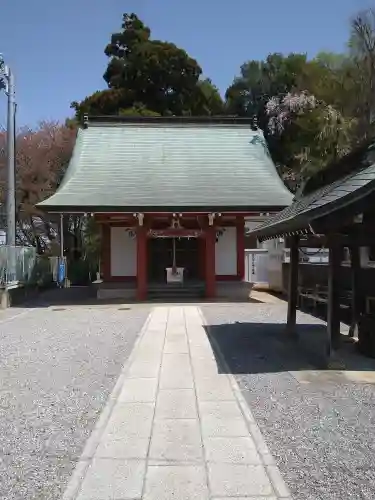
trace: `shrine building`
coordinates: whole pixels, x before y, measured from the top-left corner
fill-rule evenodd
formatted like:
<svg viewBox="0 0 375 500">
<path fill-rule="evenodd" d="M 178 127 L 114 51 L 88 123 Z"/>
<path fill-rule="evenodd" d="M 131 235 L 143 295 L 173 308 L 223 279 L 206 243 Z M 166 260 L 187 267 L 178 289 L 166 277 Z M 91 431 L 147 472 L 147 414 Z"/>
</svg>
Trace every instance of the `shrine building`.
<svg viewBox="0 0 375 500">
<path fill-rule="evenodd" d="M 244 283 L 245 250 L 244 245 L 246 221 L 274 214 L 291 204 L 293 197 L 280 178 L 270 155 L 262 132 L 251 120 L 228 117 L 85 117 L 83 129 L 79 129 L 72 157 L 63 181 L 56 193 L 38 205 L 47 212 L 74 214 L 84 213 L 93 214 L 102 229 L 102 246 L 98 297 L 120 297 L 144 301 L 157 291 L 168 288 L 174 290 L 194 289 L 208 298 L 238 298 L 248 294 L 248 284 Z"/>
</svg>

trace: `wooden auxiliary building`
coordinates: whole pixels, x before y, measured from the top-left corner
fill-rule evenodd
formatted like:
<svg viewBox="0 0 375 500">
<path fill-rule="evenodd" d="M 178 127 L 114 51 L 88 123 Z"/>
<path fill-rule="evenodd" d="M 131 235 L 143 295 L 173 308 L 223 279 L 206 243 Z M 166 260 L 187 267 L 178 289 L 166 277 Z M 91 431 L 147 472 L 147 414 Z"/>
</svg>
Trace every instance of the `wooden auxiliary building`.
<svg viewBox="0 0 375 500">
<path fill-rule="evenodd" d="M 340 282 L 345 256 L 345 249 L 349 250 L 351 269 L 350 309 L 351 315 L 351 336 L 359 328 L 359 338 L 362 352 L 375 356 L 375 319 L 368 305 L 375 297 L 375 285 L 365 288 L 365 280 L 361 279 L 368 263 L 369 250 L 375 246 L 375 143 L 367 143 L 310 178 L 296 196 L 293 204 L 252 231 L 252 235 L 257 237 L 259 241 L 282 237 L 288 239 L 290 250 L 290 258 L 288 284 L 288 303 L 287 332 L 292 335 L 296 335 L 296 308 L 299 294 L 304 293 L 299 281 L 299 263 L 300 259 L 299 246 L 322 247 L 329 248 L 328 281 L 326 291 L 317 288 L 308 292 L 315 294 L 315 299 L 327 302 L 327 348 L 326 352 L 328 361 L 333 358 L 340 347 L 340 307 L 345 299 Z"/>
</svg>

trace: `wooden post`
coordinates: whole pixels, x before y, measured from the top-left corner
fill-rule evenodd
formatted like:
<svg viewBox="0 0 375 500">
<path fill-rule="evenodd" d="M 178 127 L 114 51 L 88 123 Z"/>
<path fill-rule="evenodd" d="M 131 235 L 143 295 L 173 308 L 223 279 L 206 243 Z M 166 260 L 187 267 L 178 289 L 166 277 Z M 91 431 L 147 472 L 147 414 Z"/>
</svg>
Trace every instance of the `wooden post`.
<svg viewBox="0 0 375 500">
<path fill-rule="evenodd" d="M 351 264 L 351 282 L 352 288 L 351 313 L 351 324 L 349 332 L 350 337 L 358 336 L 358 325 L 361 313 L 363 312 L 363 296 L 361 288 L 360 279 L 360 271 L 361 267 L 360 260 L 360 251 L 358 245 L 354 244 L 349 247 Z"/>
<path fill-rule="evenodd" d="M 289 270 L 288 293 L 288 303 L 287 322 L 287 326 L 286 330 L 288 335 L 293 336 L 297 336 L 296 327 L 296 313 L 298 297 L 298 274 L 299 252 L 299 236 L 295 235 L 290 238 L 290 259 Z"/>
<path fill-rule="evenodd" d="M 146 227 L 142 226 L 138 226 L 137 229 L 137 300 L 144 301 L 147 297 L 147 232 Z"/>
<path fill-rule="evenodd" d="M 339 277 L 341 261 L 341 247 L 337 239 L 334 235 L 329 238 L 329 258 L 328 281 L 328 300 L 327 323 L 327 356 L 328 360 L 334 356 L 335 352 L 340 346 L 340 304 L 339 281 Z"/>
<path fill-rule="evenodd" d="M 216 230 L 215 226 L 207 226 L 206 230 L 205 247 L 205 274 L 206 298 L 215 298 L 216 293 L 216 289 L 215 262 L 215 254 L 216 234 Z"/>
<path fill-rule="evenodd" d="M 245 222 L 243 218 L 237 218 L 236 224 L 237 240 L 236 239 L 237 246 L 237 276 L 240 281 L 243 281 L 245 276 Z"/>
<path fill-rule="evenodd" d="M 199 259 L 198 263 L 199 269 L 199 279 L 203 281 L 205 280 L 205 239 L 203 236 L 198 238 L 198 245 Z"/>
</svg>

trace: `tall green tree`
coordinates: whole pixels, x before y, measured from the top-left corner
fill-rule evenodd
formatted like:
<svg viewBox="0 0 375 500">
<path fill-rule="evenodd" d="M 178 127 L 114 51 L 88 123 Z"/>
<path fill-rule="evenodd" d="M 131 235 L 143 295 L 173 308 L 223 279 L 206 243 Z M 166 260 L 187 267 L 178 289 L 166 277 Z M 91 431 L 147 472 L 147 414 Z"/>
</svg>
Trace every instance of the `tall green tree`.
<svg viewBox="0 0 375 500">
<path fill-rule="evenodd" d="M 72 105 L 79 119 L 85 113 L 110 115 L 118 114 L 200 115 L 218 114 L 223 112 L 223 103 L 218 91 L 208 79 L 202 79 L 202 70 L 198 63 L 183 50 L 172 43 L 152 39 L 150 29 L 134 14 L 124 14 L 121 32 L 112 34 L 110 42 L 104 50 L 110 61 L 104 75 L 109 90 L 96 92 L 79 103 L 74 101 Z"/>
<path fill-rule="evenodd" d="M 289 165 L 292 160 L 287 133 L 292 132 L 290 127 L 284 127 L 282 131 L 270 126 L 270 115 L 266 104 L 273 99 L 281 99 L 289 93 L 296 92 L 305 88 L 307 69 L 307 58 L 305 54 L 290 54 L 286 56 L 278 53 L 269 55 L 264 61 L 252 60 L 242 65 L 239 76 L 235 78 L 233 84 L 226 90 L 226 101 L 227 113 L 239 116 L 256 116 L 260 127 L 263 129 L 273 158 L 277 165 L 283 170 L 285 165 Z M 276 114 L 272 117 L 276 120 Z"/>
<path fill-rule="evenodd" d="M 258 115 L 258 118 L 262 119 L 266 102 L 272 97 L 284 94 L 300 87 L 300 83 L 305 72 L 306 60 L 306 54 L 291 54 L 287 56 L 277 53 L 269 55 L 265 61 L 260 61 L 252 60 L 245 63 L 241 66 L 240 75 L 234 79 L 233 84 L 226 90 L 226 104 L 228 112 L 241 116 L 247 116 Z"/>
<path fill-rule="evenodd" d="M 282 174 L 295 179 L 299 179 L 324 166 L 330 161 L 340 157 L 350 149 L 357 124 L 356 118 L 352 112 L 351 95 L 353 91 L 353 82 L 348 78 L 353 68 L 353 62 L 348 54 L 320 53 L 311 61 L 303 54 L 291 54 L 287 56 L 272 54 L 264 61 L 251 61 L 242 66 L 240 75 L 227 90 L 226 103 L 229 111 L 241 116 L 256 115 L 261 127 L 264 131 L 268 142 L 271 154 Z"/>
</svg>

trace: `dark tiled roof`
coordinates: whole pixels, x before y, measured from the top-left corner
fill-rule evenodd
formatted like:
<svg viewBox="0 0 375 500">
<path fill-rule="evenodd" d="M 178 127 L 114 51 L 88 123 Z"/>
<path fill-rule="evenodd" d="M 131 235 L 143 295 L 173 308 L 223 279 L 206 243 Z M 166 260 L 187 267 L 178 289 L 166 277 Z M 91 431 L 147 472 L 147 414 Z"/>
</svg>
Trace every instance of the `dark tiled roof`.
<svg viewBox="0 0 375 500">
<path fill-rule="evenodd" d="M 264 223 L 255 228 L 251 233 L 261 239 L 276 237 L 294 231 L 303 230 L 313 223 L 313 221 L 347 205 L 361 198 L 370 192 L 375 191 L 375 163 L 369 166 L 353 172 L 347 175 L 300 198 L 295 200 L 291 205 Z"/>
</svg>

